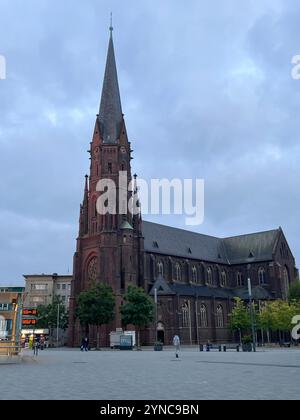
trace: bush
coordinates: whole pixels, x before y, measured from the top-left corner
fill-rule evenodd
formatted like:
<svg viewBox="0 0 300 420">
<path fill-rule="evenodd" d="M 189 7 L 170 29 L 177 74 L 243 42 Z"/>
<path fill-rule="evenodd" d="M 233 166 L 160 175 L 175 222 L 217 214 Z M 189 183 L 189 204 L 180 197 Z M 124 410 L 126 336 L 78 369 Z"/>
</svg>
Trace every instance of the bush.
<svg viewBox="0 0 300 420">
<path fill-rule="evenodd" d="M 245 344 L 251 344 L 252 342 L 252 337 L 250 336 L 244 336 L 242 339 L 242 343 Z"/>
</svg>

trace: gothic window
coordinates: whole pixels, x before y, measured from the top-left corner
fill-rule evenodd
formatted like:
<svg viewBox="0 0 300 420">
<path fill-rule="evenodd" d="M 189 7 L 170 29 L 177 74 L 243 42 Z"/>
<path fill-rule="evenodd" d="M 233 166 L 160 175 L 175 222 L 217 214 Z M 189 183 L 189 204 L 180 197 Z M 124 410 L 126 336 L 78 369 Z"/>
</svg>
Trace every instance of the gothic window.
<svg viewBox="0 0 300 420">
<path fill-rule="evenodd" d="M 108 164 L 108 173 L 111 174 L 112 174 L 112 164 L 110 161 Z"/>
<path fill-rule="evenodd" d="M 176 281 L 181 282 L 182 280 L 182 273 L 181 268 L 179 263 L 177 263 L 176 266 Z"/>
<path fill-rule="evenodd" d="M 284 267 L 283 272 L 283 298 L 286 299 L 288 298 L 289 288 L 290 281 L 289 280 L 289 273 L 287 267 Z"/>
<path fill-rule="evenodd" d="M 95 282 L 97 280 L 97 276 L 98 272 L 97 265 L 98 261 L 96 257 L 92 258 L 88 265 L 87 273 L 88 275 L 88 281 L 91 283 Z"/>
<path fill-rule="evenodd" d="M 193 266 L 192 271 L 192 282 L 196 284 L 198 282 L 198 278 L 197 269 L 195 266 Z"/>
<path fill-rule="evenodd" d="M 163 262 L 159 261 L 157 265 L 158 275 L 162 277 L 164 276 L 164 266 Z"/>
<path fill-rule="evenodd" d="M 219 305 L 217 306 L 216 317 L 216 327 L 219 328 L 224 328 L 224 318 L 223 309 L 221 305 Z"/>
<path fill-rule="evenodd" d="M 224 287 L 226 286 L 227 282 L 227 275 L 225 271 L 222 271 L 221 274 L 221 286 Z"/>
<path fill-rule="evenodd" d="M 210 266 L 207 270 L 207 283 L 208 285 L 212 285 L 213 283 L 213 276 L 211 267 Z"/>
<path fill-rule="evenodd" d="M 237 275 L 237 287 L 242 287 L 243 285 L 243 276 L 241 272 L 238 272 Z"/>
<path fill-rule="evenodd" d="M 259 269 L 258 273 L 259 281 L 259 285 L 265 285 L 266 283 L 266 273 L 264 268 L 262 267 L 260 268 Z"/>
<path fill-rule="evenodd" d="M 182 326 L 184 327 L 188 327 L 189 325 L 189 310 L 188 305 L 186 302 L 182 307 Z"/>
<path fill-rule="evenodd" d="M 208 326 L 208 322 L 207 309 L 205 305 L 203 303 L 200 308 L 200 326 L 203 328 L 207 328 Z"/>
</svg>

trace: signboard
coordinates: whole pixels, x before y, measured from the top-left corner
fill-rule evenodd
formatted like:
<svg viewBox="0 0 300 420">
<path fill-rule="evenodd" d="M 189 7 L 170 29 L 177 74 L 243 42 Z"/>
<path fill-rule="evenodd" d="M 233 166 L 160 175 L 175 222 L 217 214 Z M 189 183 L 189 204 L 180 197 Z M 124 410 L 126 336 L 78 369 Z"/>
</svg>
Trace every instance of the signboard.
<svg viewBox="0 0 300 420">
<path fill-rule="evenodd" d="M 37 310 L 35 309 L 23 309 L 23 316 L 37 316 L 38 314 Z"/>
<path fill-rule="evenodd" d="M 37 329 L 33 330 L 29 329 L 22 329 L 21 334 L 24 335 L 32 334 L 41 335 L 48 335 L 49 333 L 49 329 Z"/>
<path fill-rule="evenodd" d="M 37 325 L 37 320 L 35 319 L 25 319 L 22 321 L 22 325 L 25 326 L 33 326 Z"/>
<path fill-rule="evenodd" d="M 132 350 L 133 348 L 132 340 L 132 336 L 130 335 L 121 335 L 120 338 L 120 350 Z"/>
</svg>

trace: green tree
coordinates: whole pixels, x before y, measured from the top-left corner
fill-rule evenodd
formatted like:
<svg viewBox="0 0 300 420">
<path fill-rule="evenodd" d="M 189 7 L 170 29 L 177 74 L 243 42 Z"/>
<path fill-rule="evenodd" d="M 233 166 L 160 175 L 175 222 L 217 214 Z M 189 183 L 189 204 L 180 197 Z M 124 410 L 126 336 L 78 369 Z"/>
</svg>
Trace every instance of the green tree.
<svg viewBox="0 0 300 420">
<path fill-rule="evenodd" d="M 112 288 L 105 284 L 97 284 L 90 289 L 79 294 L 76 316 L 79 318 L 81 325 L 85 326 L 86 335 L 89 336 L 89 326 L 92 325 L 99 327 L 109 323 L 114 319 L 115 297 Z M 97 332 L 97 350 L 100 345 L 100 339 L 99 332 Z"/>
<path fill-rule="evenodd" d="M 289 300 L 290 302 L 295 301 L 300 302 L 300 281 L 298 280 L 294 282 L 293 282 L 290 287 L 289 292 Z"/>
<path fill-rule="evenodd" d="M 127 326 L 131 324 L 134 325 L 137 333 L 137 344 L 138 350 L 140 347 L 140 329 L 148 324 L 153 321 L 154 308 L 154 304 L 152 299 L 146 294 L 144 290 L 133 285 L 129 285 L 128 290 L 124 298 L 125 303 L 120 309 L 121 316 L 123 325 Z"/>
<path fill-rule="evenodd" d="M 248 331 L 251 327 L 251 320 L 249 311 L 246 305 L 241 299 L 236 297 L 234 300 L 235 300 L 235 305 L 231 312 L 229 316 L 229 325 L 231 330 L 234 331 L 238 331 L 240 336 L 240 343 L 242 340 L 242 334 L 246 331 Z"/>
<path fill-rule="evenodd" d="M 273 331 L 279 331 L 280 341 L 282 338 L 282 333 L 291 332 L 292 326 L 291 322 L 293 317 L 296 313 L 296 306 L 293 302 L 292 304 L 282 300 L 278 300 L 270 303 L 272 315 L 273 323 Z"/>
<path fill-rule="evenodd" d="M 38 314 L 37 321 L 37 328 L 45 329 L 49 329 L 51 338 L 53 329 L 57 327 L 59 321 L 59 327 L 65 331 L 68 327 L 68 320 L 69 316 L 65 306 L 60 298 L 56 296 L 54 299 L 52 304 L 37 307 Z"/>
<path fill-rule="evenodd" d="M 264 332 L 268 333 L 267 334 L 267 340 L 269 344 L 270 342 L 270 333 L 273 329 L 273 316 L 270 303 L 266 303 L 265 305 L 257 315 L 257 325 L 262 331 L 262 336 L 264 340 Z"/>
</svg>

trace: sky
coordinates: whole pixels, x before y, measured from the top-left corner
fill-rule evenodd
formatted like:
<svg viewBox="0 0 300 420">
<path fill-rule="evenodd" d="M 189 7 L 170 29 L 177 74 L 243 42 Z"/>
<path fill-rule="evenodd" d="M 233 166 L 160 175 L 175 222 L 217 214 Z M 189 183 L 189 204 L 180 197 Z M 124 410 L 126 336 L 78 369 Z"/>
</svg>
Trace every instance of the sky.
<svg viewBox="0 0 300 420">
<path fill-rule="evenodd" d="M 0 0 L 0 55 L 6 59 L 6 80 L 0 80 L 0 285 L 23 285 L 23 274 L 72 273 L 72 262 L 78 230 L 79 207 L 83 196 L 84 176 L 89 170 L 88 150 L 99 106 L 109 35 L 110 12 L 113 12 L 114 40 L 122 102 L 129 137 L 134 150 L 133 171 L 143 178 L 205 178 L 205 219 L 203 225 L 191 229 L 214 236 L 224 237 L 282 227 L 298 264 L 300 260 L 299 198 L 300 170 L 299 118 L 300 82 L 291 77 L 292 57 L 300 53 L 300 6 L 298 0 L 213 0 L 207 1 L 159 0 L 87 0 L 83 2 L 66 0 Z M 147 216 L 147 219 L 186 229 L 184 216 Z"/>
</svg>

